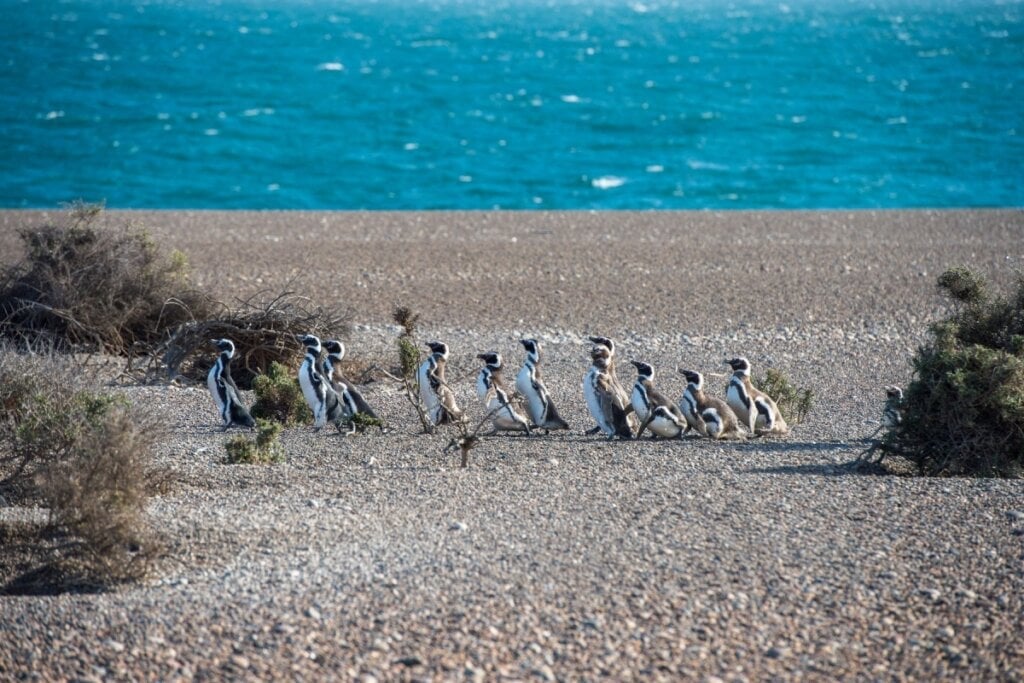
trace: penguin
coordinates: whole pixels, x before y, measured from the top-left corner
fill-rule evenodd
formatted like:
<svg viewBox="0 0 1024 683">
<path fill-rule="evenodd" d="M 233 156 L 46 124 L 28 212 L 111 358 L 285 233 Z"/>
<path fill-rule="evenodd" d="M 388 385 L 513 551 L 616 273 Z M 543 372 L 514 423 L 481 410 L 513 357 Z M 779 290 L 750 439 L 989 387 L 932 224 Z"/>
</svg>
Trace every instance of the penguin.
<svg viewBox="0 0 1024 683">
<path fill-rule="evenodd" d="M 457 406 L 454 394 L 445 381 L 445 369 L 449 351 L 446 343 L 433 341 L 426 344 L 431 350 L 431 354 L 420 366 L 417 372 L 417 381 L 421 400 L 426 410 L 428 418 L 434 425 L 449 424 L 462 420 L 462 412 Z"/>
<path fill-rule="evenodd" d="M 653 384 L 653 367 L 643 361 L 630 361 L 637 370 L 637 377 L 631 393 L 631 402 L 640 424 L 636 437 L 639 438 L 645 429 L 649 427 L 653 438 L 660 436 L 668 438 L 680 438 L 688 428 L 688 424 L 678 407 L 656 389 Z"/>
<path fill-rule="evenodd" d="M 881 423 L 881 428 L 887 429 L 891 429 L 901 424 L 903 419 L 903 392 L 900 387 L 890 386 L 886 388 L 886 400 Z"/>
<path fill-rule="evenodd" d="M 346 350 L 344 344 L 338 340 L 327 340 L 323 346 L 327 354 L 323 362 L 323 374 L 336 393 L 350 415 L 361 413 L 380 422 L 379 428 L 382 433 L 386 430 L 383 423 L 355 386 L 340 374 L 340 364 L 344 357 Z"/>
<path fill-rule="evenodd" d="M 233 380 L 230 370 L 230 364 L 235 352 L 235 347 L 232 341 L 226 338 L 210 340 L 219 350 L 218 358 L 208 374 L 207 381 L 208 388 L 216 404 L 222 420 L 222 431 L 226 431 L 229 427 L 234 426 L 246 427 L 251 429 L 255 428 L 255 422 L 248 410 L 241 402 L 238 388 Z"/>
<path fill-rule="evenodd" d="M 605 347 L 608 351 L 608 375 L 615 391 L 618 395 L 625 406 L 628 422 L 631 429 L 637 428 L 637 418 L 632 414 L 634 410 L 630 399 L 630 395 L 622 386 L 618 379 L 615 358 L 616 350 L 616 346 L 613 340 L 607 337 L 599 336 L 589 336 L 588 340 L 592 342 L 596 347 Z M 593 434 L 601 431 L 601 427 L 595 427 L 586 433 Z"/>
<path fill-rule="evenodd" d="M 527 356 L 523 366 L 516 377 L 516 389 L 524 397 L 527 412 L 534 426 L 538 428 L 543 428 L 547 434 L 551 430 L 569 430 L 569 425 L 559 415 L 551 399 L 541 378 L 540 361 L 542 352 L 540 342 L 535 339 L 521 339 L 520 343 L 526 351 Z"/>
<path fill-rule="evenodd" d="M 517 411 L 515 406 L 510 402 L 502 377 L 502 358 L 499 352 L 488 352 L 477 355 L 479 359 L 483 360 L 485 364 L 478 376 L 477 387 L 477 392 L 494 426 L 493 434 L 499 431 L 521 431 L 530 436 L 530 429 L 526 418 Z"/>
<path fill-rule="evenodd" d="M 703 376 L 698 372 L 687 370 L 679 370 L 688 382 L 687 387 L 680 402 L 680 407 L 690 426 L 700 434 L 713 439 L 739 438 L 738 421 L 734 412 L 724 400 L 707 395 L 703 390 Z"/>
<path fill-rule="evenodd" d="M 727 403 L 732 408 L 739 420 L 747 429 L 749 433 L 761 435 L 770 434 L 785 435 L 788 431 L 788 427 L 773 399 L 754 387 L 750 379 L 751 366 L 748 360 L 742 356 L 725 361 L 734 371 L 726 391 Z"/>
<path fill-rule="evenodd" d="M 320 339 L 312 334 L 296 337 L 306 347 L 306 354 L 298 373 L 298 380 L 304 396 L 314 416 L 314 430 L 319 431 L 327 422 L 331 422 L 339 432 L 348 435 L 355 433 L 355 426 L 351 420 L 352 414 L 337 393 L 319 371 L 322 348 Z M 345 431 L 344 426 L 347 422 L 349 429 Z"/>
<path fill-rule="evenodd" d="M 610 355 L 609 349 L 603 345 L 595 345 L 591 350 L 592 365 L 583 382 L 583 390 L 588 408 L 598 424 L 599 429 L 610 439 L 617 437 L 624 439 L 632 439 L 632 430 L 627 418 L 626 408 L 629 402 L 616 388 L 609 373 Z"/>
</svg>

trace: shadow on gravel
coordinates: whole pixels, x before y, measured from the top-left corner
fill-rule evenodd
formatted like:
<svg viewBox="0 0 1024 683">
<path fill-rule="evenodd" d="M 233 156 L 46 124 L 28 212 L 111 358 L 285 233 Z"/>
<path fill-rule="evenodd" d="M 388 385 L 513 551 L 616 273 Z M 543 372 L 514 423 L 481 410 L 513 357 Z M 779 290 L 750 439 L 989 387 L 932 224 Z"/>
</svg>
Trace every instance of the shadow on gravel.
<svg viewBox="0 0 1024 683">
<path fill-rule="evenodd" d="M 45 565 L 26 572 L 16 577 L 0 588 L 0 596 L 55 596 L 68 593 L 81 594 L 92 594 L 104 592 L 103 588 L 93 583 L 70 580 L 65 573 L 50 565 Z"/>
<path fill-rule="evenodd" d="M 749 474 L 785 474 L 829 476 L 887 475 L 891 473 L 879 464 L 859 461 L 855 458 L 849 461 L 841 463 L 822 462 L 768 467 L 750 468 L 742 472 Z M 741 450 L 753 450 L 783 453 L 816 452 L 820 453 L 850 451 L 862 452 L 862 443 L 854 441 L 814 442 L 769 441 L 755 441 L 751 440 L 737 447 Z"/>
<path fill-rule="evenodd" d="M 761 438 L 763 439 L 751 439 L 744 442 L 733 442 L 738 450 L 752 450 L 784 453 L 789 452 L 829 452 L 849 450 L 859 450 L 863 447 L 859 442 L 851 441 L 808 441 L 802 442 Z"/>
</svg>

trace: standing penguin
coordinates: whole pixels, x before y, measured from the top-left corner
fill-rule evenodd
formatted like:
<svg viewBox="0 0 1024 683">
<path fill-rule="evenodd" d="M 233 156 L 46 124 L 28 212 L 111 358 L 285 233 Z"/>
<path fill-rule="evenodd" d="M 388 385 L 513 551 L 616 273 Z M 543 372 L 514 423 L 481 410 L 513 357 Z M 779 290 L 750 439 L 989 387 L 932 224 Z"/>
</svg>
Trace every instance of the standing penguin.
<svg viewBox="0 0 1024 683">
<path fill-rule="evenodd" d="M 306 347 L 306 353 L 298 373 L 299 383 L 305 398 L 314 416 L 314 429 L 318 431 L 329 421 L 335 426 L 339 433 L 353 434 L 355 429 L 351 419 L 352 413 L 348 411 L 338 395 L 319 371 L 322 348 L 320 339 L 313 335 L 298 336 L 298 340 Z M 343 425 L 347 423 L 349 428 L 346 432 Z"/>
<path fill-rule="evenodd" d="M 610 439 L 617 437 L 624 439 L 632 439 L 632 431 L 625 412 L 629 401 L 616 388 L 608 371 L 610 354 L 608 348 L 602 345 L 595 345 L 591 351 L 592 365 L 583 382 L 583 390 L 588 408 L 598 424 L 598 428 Z"/>
<path fill-rule="evenodd" d="M 742 356 L 725 361 L 734 371 L 729 383 L 726 394 L 728 404 L 736 414 L 739 420 L 747 429 L 750 434 L 773 434 L 782 435 L 788 433 L 788 427 L 773 399 L 754 387 L 750 378 L 751 367 L 749 361 Z"/>
<path fill-rule="evenodd" d="M 516 387 L 520 394 L 524 397 L 527 411 L 535 427 L 542 428 L 547 432 L 552 429 L 561 430 L 568 430 L 569 426 L 559 415 L 551 399 L 541 378 L 540 363 L 542 352 L 540 342 L 535 339 L 521 339 L 520 342 L 526 351 L 527 356 L 523 366 L 516 377 Z"/>
<path fill-rule="evenodd" d="M 232 341 L 228 339 L 209 340 L 219 349 L 218 359 L 208 373 L 207 382 L 208 388 L 216 404 L 222 420 L 222 432 L 232 426 L 255 428 L 255 422 L 248 410 L 241 402 L 239 391 L 231 375 L 230 364 L 235 352 L 235 347 Z"/>
<path fill-rule="evenodd" d="M 493 434 L 499 430 L 510 431 L 522 431 L 529 435 L 530 431 L 526 418 L 520 414 L 510 402 L 502 377 L 502 359 L 500 354 L 496 352 L 488 352 L 477 355 L 479 359 L 483 360 L 485 364 L 478 377 L 477 386 L 477 392 L 491 418 L 494 429 Z"/>
<path fill-rule="evenodd" d="M 882 427 L 891 429 L 902 423 L 903 417 L 903 392 L 901 388 L 894 386 L 886 387 L 886 400 L 882 420 Z"/>
<path fill-rule="evenodd" d="M 703 390 L 703 376 L 698 372 L 687 370 L 680 370 L 687 380 L 688 384 L 679 405 L 690 426 L 700 434 L 713 439 L 731 438 L 739 438 L 738 421 L 734 412 L 725 401 L 708 395 Z"/>
<path fill-rule="evenodd" d="M 432 353 L 420 366 L 417 372 L 417 381 L 421 399 L 429 419 L 434 425 L 449 424 L 462 420 L 462 412 L 457 406 L 454 394 L 445 381 L 445 369 L 449 351 L 446 343 L 433 341 L 426 343 Z"/>
<path fill-rule="evenodd" d="M 625 406 L 627 416 L 627 420 L 631 429 L 637 428 L 637 418 L 632 414 L 634 410 L 630 399 L 630 395 L 622 386 L 617 375 L 617 369 L 615 357 L 616 353 L 616 345 L 612 339 L 604 336 L 589 336 L 588 340 L 592 342 L 596 347 L 604 347 L 608 352 L 608 368 L 607 372 L 613 387 Z M 599 427 L 590 430 L 587 434 L 601 431 Z"/>
<path fill-rule="evenodd" d="M 380 422 L 379 428 L 381 432 L 385 431 L 383 423 L 355 386 L 340 374 L 340 364 L 345 354 L 345 345 L 339 340 L 327 340 L 323 346 L 327 354 L 323 362 L 323 373 L 329 383 L 338 395 L 347 412 L 351 415 L 361 413 Z"/>
<path fill-rule="evenodd" d="M 653 438 L 660 436 L 668 438 L 677 438 L 682 436 L 689 427 L 677 406 L 655 388 L 653 384 L 653 367 L 643 361 L 630 361 L 638 371 L 631 395 L 631 402 L 640 424 L 637 434 L 638 439 L 649 426 Z"/>
</svg>

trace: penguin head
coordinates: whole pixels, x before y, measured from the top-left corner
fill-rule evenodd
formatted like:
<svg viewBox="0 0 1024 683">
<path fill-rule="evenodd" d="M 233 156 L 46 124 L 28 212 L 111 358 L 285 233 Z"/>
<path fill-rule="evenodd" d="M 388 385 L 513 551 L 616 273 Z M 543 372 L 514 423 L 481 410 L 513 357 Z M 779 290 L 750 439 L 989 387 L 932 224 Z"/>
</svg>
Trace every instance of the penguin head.
<svg viewBox="0 0 1024 683">
<path fill-rule="evenodd" d="M 732 367 L 733 371 L 738 373 L 749 376 L 750 372 L 750 362 L 744 357 L 737 357 L 724 362 Z"/>
<path fill-rule="evenodd" d="M 227 353 L 229 358 L 233 357 L 235 352 L 235 345 L 231 340 L 224 338 L 220 339 L 216 339 L 210 340 L 218 349 L 222 353 Z"/>
<path fill-rule="evenodd" d="M 346 350 L 344 344 L 338 340 L 328 340 L 323 343 L 323 348 L 331 359 L 337 361 L 341 361 L 344 357 Z"/>
<path fill-rule="evenodd" d="M 500 353 L 491 351 L 491 352 L 482 353 L 477 355 L 477 358 L 483 360 L 487 368 L 494 370 L 500 370 L 502 367 L 502 359 Z"/>
<path fill-rule="evenodd" d="M 533 358 L 535 362 L 539 360 L 541 351 L 540 343 L 535 339 L 530 338 L 528 339 L 519 339 L 520 343 L 524 348 L 529 356 Z"/>
<path fill-rule="evenodd" d="M 446 343 L 435 341 L 431 341 L 426 344 L 429 349 L 431 349 L 432 353 L 439 355 L 442 358 L 446 360 L 449 353 L 449 349 Z"/>
<path fill-rule="evenodd" d="M 644 362 L 634 360 L 630 363 L 635 366 L 637 370 L 638 378 L 644 378 L 649 380 L 653 379 L 654 372 L 652 366 Z"/>
<path fill-rule="evenodd" d="M 607 337 L 599 336 L 589 336 L 588 339 L 597 346 L 606 348 L 609 352 L 610 357 L 615 355 L 615 345 L 614 341 Z"/>
<path fill-rule="evenodd" d="M 886 395 L 888 399 L 893 400 L 893 399 L 898 401 L 903 399 L 903 392 L 901 388 L 894 386 L 886 387 Z"/>
<path fill-rule="evenodd" d="M 703 378 L 701 373 L 687 369 L 683 369 L 679 372 L 684 376 L 688 383 L 694 384 L 699 389 L 701 389 L 703 384 Z"/>
<path fill-rule="evenodd" d="M 590 353 L 593 365 L 603 370 L 609 368 L 610 357 L 610 353 L 607 347 L 599 345 L 597 345 L 592 348 Z"/>
<path fill-rule="evenodd" d="M 321 341 L 317 336 L 310 334 L 302 335 L 297 336 L 298 341 L 304 345 L 307 351 L 316 355 L 320 355 L 322 348 Z"/>
</svg>

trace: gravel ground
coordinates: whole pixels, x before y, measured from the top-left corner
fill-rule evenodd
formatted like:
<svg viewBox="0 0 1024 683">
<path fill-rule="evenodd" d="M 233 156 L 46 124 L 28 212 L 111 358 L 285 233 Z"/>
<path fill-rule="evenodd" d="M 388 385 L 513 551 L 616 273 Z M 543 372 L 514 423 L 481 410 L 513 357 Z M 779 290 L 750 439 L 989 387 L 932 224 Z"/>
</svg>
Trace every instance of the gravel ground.
<svg viewBox="0 0 1024 683">
<path fill-rule="evenodd" d="M 400 301 L 424 312 L 423 338 L 441 337 L 453 348 L 448 377 L 472 415 L 483 415 L 472 391 L 478 351 L 497 349 L 515 369 L 523 360 L 517 338 L 527 333 L 545 341 L 545 377 L 572 433 L 484 439 L 465 471 L 443 450 L 451 434 L 417 435 L 415 416 L 395 385 L 383 380 L 366 385 L 364 394 L 397 429 L 347 439 L 298 427 L 282 434 L 288 462 L 274 466 L 226 466 L 214 409 L 203 387 L 129 386 L 123 391 L 164 416 L 171 435 L 157 455 L 181 480 L 150 506 L 155 525 L 172 541 L 175 558 L 149 583 L 102 595 L 0 596 L 0 679 L 190 679 L 194 678 L 519 680 L 632 679 L 1024 679 L 1024 482 L 857 475 L 845 469 L 878 424 L 886 384 L 907 382 L 911 354 L 943 307 L 933 282 L 945 267 L 966 262 L 1005 282 L 1024 256 L 1024 212 L 632 213 L 130 213 L 191 257 L 197 279 L 229 299 L 288 284 L 315 297 L 335 297 L 358 312 L 348 351 L 353 360 L 391 359 L 396 331 L 387 314 Z M 819 396 L 814 412 L 787 437 L 723 444 L 704 441 L 611 443 L 581 434 L 590 425 L 579 386 L 587 366 L 585 336 L 596 331 L 617 337 L 623 384 L 632 384 L 631 357 L 654 364 L 656 384 L 673 397 L 683 390 L 678 365 L 703 370 L 714 392 L 724 391 L 727 355 L 746 354 L 757 369 L 775 367 Z M 0 250 L 15 254 L 14 229 L 48 219 L 37 212 L 0 212 Z M 0 521 L 24 518 L 33 511 L 0 507 Z"/>
</svg>

